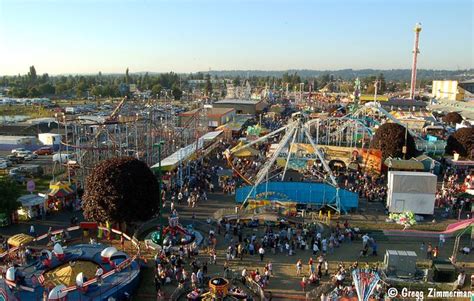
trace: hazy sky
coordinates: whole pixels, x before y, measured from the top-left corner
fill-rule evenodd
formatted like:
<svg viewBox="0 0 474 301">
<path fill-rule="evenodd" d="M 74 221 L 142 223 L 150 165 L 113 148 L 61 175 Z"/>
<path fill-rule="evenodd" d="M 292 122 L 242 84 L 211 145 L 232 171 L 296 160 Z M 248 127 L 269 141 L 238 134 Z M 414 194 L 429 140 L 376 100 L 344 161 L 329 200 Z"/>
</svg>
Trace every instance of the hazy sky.
<svg viewBox="0 0 474 301">
<path fill-rule="evenodd" d="M 70 73 L 123 72 L 128 66 L 131 72 L 146 71 L 165 71 L 188 72 L 211 70 L 250 69 L 281 70 L 287 69 L 410 68 L 413 43 L 413 27 L 416 22 L 422 22 L 419 68 L 454 69 L 474 68 L 473 0 L 328 0 L 324 1 L 274 0 L 171 0 L 167 1 L 123 0 L 29 0 L 0 0 L 0 75 L 26 73 L 30 65 L 35 65 L 38 73 Z"/>
</svg>

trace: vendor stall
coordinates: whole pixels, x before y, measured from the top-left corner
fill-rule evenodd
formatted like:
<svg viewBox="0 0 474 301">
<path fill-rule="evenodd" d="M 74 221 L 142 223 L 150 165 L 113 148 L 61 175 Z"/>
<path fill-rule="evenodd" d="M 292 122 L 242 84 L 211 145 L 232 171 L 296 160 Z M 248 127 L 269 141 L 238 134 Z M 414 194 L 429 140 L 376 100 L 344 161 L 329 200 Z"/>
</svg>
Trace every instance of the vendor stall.
<svg viewBox="0 0 474 301">
<path fill-rule="evenodd" d="M 59 211 L 66 207 L 71 207 L 75 200 L 75 186 L 67 182 L 60 181 L 58 182 L 50 184 L 50 190 L 48 193 L 47 203 L 47 207 L 49 211 Z"/>
<path fill-rule="evenodd" d="M 27 194 L 29 195 L 24 195 L 17 199 L 21 203 L 21 207 L 17 210 L 19 220 L 28 220 L 40 216 L 45 209 L 45 204 L 46 200 L 44 196 L 42 196 L 35 194 Z"/>
<path fill-rule="evenodd" d="M 21 245 L 25 245 L 29 243 L 35 239 L 31 236 L 21 233 L 10 237 L 7 242 L 8 244 L 9 245 L 13 247 L 18 247 Z"/>
</svg>

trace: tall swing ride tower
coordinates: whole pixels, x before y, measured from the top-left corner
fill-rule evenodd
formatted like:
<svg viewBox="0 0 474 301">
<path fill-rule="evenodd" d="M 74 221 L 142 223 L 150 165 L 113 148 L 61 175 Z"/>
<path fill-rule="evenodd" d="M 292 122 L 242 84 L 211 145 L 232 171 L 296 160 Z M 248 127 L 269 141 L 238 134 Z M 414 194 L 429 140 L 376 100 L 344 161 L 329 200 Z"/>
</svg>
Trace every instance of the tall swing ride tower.
<svg viewBox="0 0 474 301">
<path fill-rule="evenodd" d="M 421 24 L 422 23 L 417 23 L 414 28 L 415 36 L 413 54 L 412 70 L 411 75 L 410 98 L 410 99 L 414 99 L 415 95 L 416 84 L 417 66 L 417 58 L 419 51 L 418 45 L 419 43 L 419 36 L 422 29 Z"/>
</svg>

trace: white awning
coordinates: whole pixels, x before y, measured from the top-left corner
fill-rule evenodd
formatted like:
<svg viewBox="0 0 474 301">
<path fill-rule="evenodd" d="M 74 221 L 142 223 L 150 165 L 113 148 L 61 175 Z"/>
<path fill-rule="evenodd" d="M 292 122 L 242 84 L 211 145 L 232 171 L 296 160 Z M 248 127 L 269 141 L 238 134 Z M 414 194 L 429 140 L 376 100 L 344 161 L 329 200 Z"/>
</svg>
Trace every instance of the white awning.
<svg viewBox="0 0 474 301">
<path fill-rule="evenodd" d="M 195 142 L 180 149 L 166 158 L 161 161 L 161 168 L 169 166 L 174 166 L 188 159 L 196 150 L 201 150 L 204 146 L 204 142 L 212 141 L 218 137 L 223 131 L 219 131 L 215 131 L 206 133 L 198 139 L 198 144 L 196 148 L 196 142 Z M 159 168 L 160 164 L 157 163 L 150 168 Z"/>
<path fill-rule="evenodd" d="M 199 138 L 202 139 L 205 141 L 213 140 L 221 134 L 224 131 L 221 130 L 217 131 L 209 132 L 205 134 L 201 137 Z"/>
</svg>

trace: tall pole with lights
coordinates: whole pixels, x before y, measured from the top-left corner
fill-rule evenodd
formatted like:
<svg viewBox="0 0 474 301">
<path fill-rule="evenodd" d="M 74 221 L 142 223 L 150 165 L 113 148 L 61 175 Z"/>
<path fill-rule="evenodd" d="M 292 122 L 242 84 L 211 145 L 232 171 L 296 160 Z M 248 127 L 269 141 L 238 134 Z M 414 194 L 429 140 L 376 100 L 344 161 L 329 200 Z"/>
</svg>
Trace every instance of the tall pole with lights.
<svg viewBox="0 0 474 301">
<path fill-rule="evenodd" d="M 416 84 L 417 66 L 417 56 L 419 52 L 418 43 L 419 45 L 419 36 L 422 29 L 421 24 L 422 23 L 417 23 L 414 28 L 415 36 L 413 54 L 412 70 L 411 75 L 410 97 L 410 99 L 414 99 L 415 95 Z"/>
</svg>

